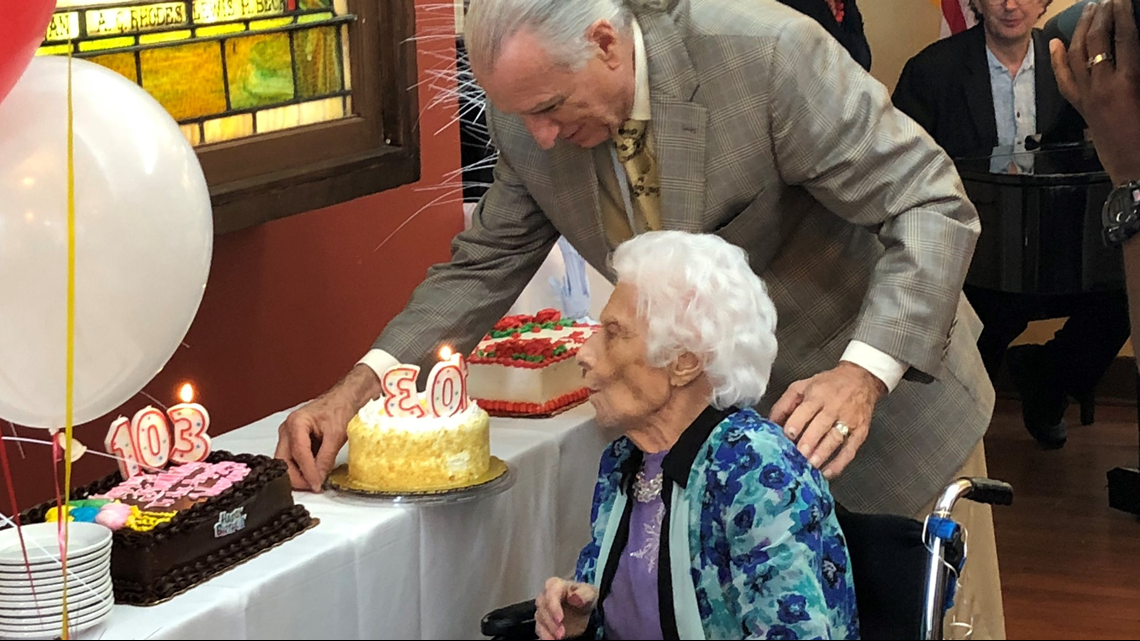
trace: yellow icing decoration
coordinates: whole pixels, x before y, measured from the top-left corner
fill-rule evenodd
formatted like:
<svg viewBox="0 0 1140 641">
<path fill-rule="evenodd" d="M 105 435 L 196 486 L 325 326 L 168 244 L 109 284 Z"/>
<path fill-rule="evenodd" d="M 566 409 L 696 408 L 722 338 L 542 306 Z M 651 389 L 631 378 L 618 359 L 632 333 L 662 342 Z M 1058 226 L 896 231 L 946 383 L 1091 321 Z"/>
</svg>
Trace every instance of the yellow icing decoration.
<svg viewBox="0 0 1140 641">
<path fill-rule="evenodd" d="M 45 516 L 45 522 L 57 522 L 59 518 L 58 511 L 59 507 L 51 507 L 47 512 Z M 64 514 L 67 514 L 69 520 L 74 520 L 69 513 L 69 506 L 64 505 L 63 508 Z"/>
<path fill-rule="evenodd" d="M 169 522 L 178 512 L 158 512 L 142 511 L 136 506 L 131 505 L 131 514 L 126 523 L 126 527 L 137 531 L 144 532 L 152 530 L 156 527 L 163 523 Z"/>
</svg>

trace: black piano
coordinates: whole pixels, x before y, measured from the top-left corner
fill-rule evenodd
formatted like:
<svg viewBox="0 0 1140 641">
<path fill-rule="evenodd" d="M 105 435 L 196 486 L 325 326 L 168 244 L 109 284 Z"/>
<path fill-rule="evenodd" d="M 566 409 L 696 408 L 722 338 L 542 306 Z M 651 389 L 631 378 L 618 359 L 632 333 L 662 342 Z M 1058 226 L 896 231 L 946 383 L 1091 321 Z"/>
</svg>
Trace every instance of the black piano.
<svg viewBox="0 0 1140 641">
<path fill-rule="evenodd" d="M 1113 186 L 1090 144 L 1066 144 L 1015 152 L 1011 147 L 997 147 L 989 156 L 956 159 L 955 163 L 968 195 L 980 214 L 982 230 L 966 280 L 972 286 L 1014 293 L 1062 294 L 1125 289 L 1122 250 L 1106 246 L 1102 239 L 1101 209 Z M 1140 468 L 1118 467 L 1108 472 L 1109 506 L 1140 515 Z M 1140 400 L 1140 380 L 1138 376 L 1136 397 Z"/>
<path fill-rule="evenodd" d="M 982 224 L 982 231 L 967 278 L 969 285 L 1014 293 L 1061 294 L 1124 289 L 1123 256 L 1120 249 L 1106 247 L 1101 236 L 1101 208 L 1112 186 L 1093 149 L 1085 145 L 1063 145 L 1016 152 L 1010 147 L 997 147 L 990 156 L 958 159 L 956 164 L 968 195 L 977 208 Z"/>
</svg>

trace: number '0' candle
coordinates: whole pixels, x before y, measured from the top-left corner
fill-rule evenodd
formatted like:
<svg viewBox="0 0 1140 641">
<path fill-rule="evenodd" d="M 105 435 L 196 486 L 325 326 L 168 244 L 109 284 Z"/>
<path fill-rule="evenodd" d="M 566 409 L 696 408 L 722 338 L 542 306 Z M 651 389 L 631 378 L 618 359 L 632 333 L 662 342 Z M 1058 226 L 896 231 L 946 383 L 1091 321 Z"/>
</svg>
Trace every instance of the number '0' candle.
<svg viewBox="0 0 1140 641">
<path fill-rule="evenodd" d="M 441 417 L 450 417 L 465 409 L 466 385 L 461 356 L 446 346 L 441 349 L 439 354 L 441 361 L 434 366 L 427 381 L 427 388 L 432 416 Z"/>
</svg>

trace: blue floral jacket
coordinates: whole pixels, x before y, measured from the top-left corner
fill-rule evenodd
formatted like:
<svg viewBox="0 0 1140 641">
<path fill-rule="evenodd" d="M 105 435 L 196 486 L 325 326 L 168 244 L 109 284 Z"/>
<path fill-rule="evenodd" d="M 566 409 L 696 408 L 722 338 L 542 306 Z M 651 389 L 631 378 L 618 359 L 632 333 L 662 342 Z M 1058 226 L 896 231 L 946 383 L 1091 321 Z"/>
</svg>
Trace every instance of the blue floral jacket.
<svg viewBox="0 0 1140 641">
<path fill-rule="evenodd" d="M 667 511 L 661 534 L 658 593 L 665 639 L 858 639 L 857 609 L 846 545 L 834 513 L 834 504 L 825 479 L 812 468 L 777 426 L 750 409 L 721 411 L 709 408 L 689 427 L 663 460 L 663 498 Z M 601 591 L 593 624 L 599 638 L 604 628 L 605 600 L 628 536 L 630 486 L 641 463 L 642 453 L 624 436 L 610 445 L 602 456 L 592 507 L 592 539 L 579 556 L 576 580 L 593 584 Z"/>
</svg>

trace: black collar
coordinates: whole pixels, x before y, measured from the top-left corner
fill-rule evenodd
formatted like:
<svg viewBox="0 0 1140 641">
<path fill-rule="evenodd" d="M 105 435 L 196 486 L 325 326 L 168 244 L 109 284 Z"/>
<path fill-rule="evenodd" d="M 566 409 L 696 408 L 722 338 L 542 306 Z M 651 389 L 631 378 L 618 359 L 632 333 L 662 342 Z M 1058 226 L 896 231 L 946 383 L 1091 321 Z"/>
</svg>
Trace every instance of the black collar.
<svg viewBox="0 0 1140 641">
<path fill-rule="evenodd" d="M 698 453 L 716 427 L 728 416 L 739 411 L 735 406 L 720 411 L 710 406 L 705 409 L 685 430 L 662 461 L 663 476 L 686 489 L 690 473 Z M 635 448 L 622 467 L 623 482 L 628 483 L 640 468 L 643 458 L 643 453 Z"/>
</svg>

